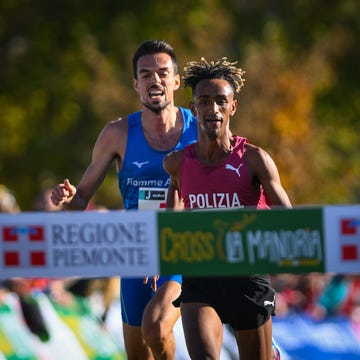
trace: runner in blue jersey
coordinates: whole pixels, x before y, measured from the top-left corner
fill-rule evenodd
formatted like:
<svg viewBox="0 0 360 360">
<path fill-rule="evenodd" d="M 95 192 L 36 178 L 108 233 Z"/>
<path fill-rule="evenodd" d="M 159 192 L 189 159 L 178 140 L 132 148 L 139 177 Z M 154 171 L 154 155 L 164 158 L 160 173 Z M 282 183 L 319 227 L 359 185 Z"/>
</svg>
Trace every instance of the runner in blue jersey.
<svg viewBox="0 0 360 360">
<path fill-rule="evenodd" d="M 118 173 L 119 185 L 123 200 L 125 209 L 152 209 L 165 208 L 166 199 L 163 195 L 167 190 L 169 183 L 169 177 L 163 168 L 162 163 L 164 156 L 169 153 L 169 150 L 158 150 L 150 146 L 143 132 L 142 127 L 141 118 L 142 112 L 141 111 L 128 115 L 128 133 L 126 150 L 121 169 Z M 185 145 L 193 143 L 197 135 L 196 125 L 191 110 L 178 107 L 183 121 L 183 126 L 182 135 L 179 141 L 173 148 L 173 150 L 182 149 Z M 150 200 L 151 192 L 146 192 L 147 189 L 159 189 L 154 191 Z"/>
<path fill-rule="evenodd" d="M 89 202 L 104 179 L 112 162 L 116 163 L 121 193 L 125 209 L 157 209 L 165 207 L 166 190 L 169 183 L 168 177 L 162 166 L 162 158 L 172 150 L 181 148 L 197 140 L 197 127 L 195 121 L 189 110 L 174 106 L 174 92 L 180 87 L 180 79 L 176 57 L 173 48 L 164 41 L 150 40 L 141 44 L 133 56 L 134 86 L 143 105 L 142 110 L 121 119 L 109 122 L 102 130 L 94 146 L 91 162 L 77 187 L 71 184 L 68 178 L 54 188 L 51 197 L 55 205 L 67 204 L 70 209 L 85 209 Z M 151 282 L 141 278 L 122 279 L 121 288 L 121 300 L 125 348 L 129 359 L 175 359 L 175 343 L 172 329 L 180 314 L 179 309 L 174 307 L 172 303 L 180 294 L 181 286 L 181 276 L 177 275 L 170 277 L 154 277 Z"/>
</svg>

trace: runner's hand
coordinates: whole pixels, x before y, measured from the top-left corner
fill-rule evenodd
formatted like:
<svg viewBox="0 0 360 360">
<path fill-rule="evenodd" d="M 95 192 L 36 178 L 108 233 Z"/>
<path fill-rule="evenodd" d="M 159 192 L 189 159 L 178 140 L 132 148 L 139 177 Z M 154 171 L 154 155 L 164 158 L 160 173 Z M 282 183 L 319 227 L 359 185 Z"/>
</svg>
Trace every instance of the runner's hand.
<svg viewBox="0 0 360 360">
<path fill-rule="evenodd" d="M 59 184 L 52 190 L 51 197 L 51 201 L 52 201 L 54 205 L 58 206 L 71 202 L 76 193 L 76 187 L 70 183 L 69 179 L 65 179 L 63 183 Z"/>
<path fill-rule="evenodd" d="M 158 281 L 160 277 L 159 275 L 156 275 L 152 277 L 151 283 L 151 287 L 154 292 L 157 290 L 157 281 Z M 147 276 L 143 279 L 143 283 L 146 285 L 148 283 L 149 279 L 149 277 Z"/>
</svg>

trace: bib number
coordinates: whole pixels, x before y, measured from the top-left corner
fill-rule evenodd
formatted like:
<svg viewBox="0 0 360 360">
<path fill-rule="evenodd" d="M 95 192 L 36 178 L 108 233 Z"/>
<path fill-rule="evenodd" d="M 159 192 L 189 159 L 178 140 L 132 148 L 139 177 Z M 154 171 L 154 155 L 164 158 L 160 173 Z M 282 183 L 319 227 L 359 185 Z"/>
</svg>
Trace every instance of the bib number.
<svg viewBox="0 0 360 360">
<path fill-rule="evenodd" d="M 151 188 L 139 187 L 138 210 L 160 210 L 160 209 L 164 210 L 166 208 L 166 204 L 167 188 Z"/>
</svg>

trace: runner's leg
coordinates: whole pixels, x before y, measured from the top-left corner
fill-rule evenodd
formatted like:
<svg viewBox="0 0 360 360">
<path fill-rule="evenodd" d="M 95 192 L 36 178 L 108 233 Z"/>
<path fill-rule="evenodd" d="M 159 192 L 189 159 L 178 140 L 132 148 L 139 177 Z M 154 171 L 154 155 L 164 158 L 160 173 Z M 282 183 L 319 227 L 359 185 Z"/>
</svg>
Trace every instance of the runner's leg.
<svg viewBox="0 0 360 360">
<path fill-rule="evenodd" d="M 123 330 L 124 342 L 128 360 L 153 360 L 152 352 L 145 342 L 142 335 L 141 328 L 141 322 L 143 313 L 146 306 L 152 295 L 151 287 L 143 285 L 143 278 L 121 278 L 120 299 L 121 297 L 121 312 L 123 323 Z"/>
<path fill-rule="evenodd" d="M 181 284 L 176 281 L 167 281 L 162 284 L 159 287 L 152 298 L 147 305 L 144 312 L 142 320 L 142 330 L 143 336 L 146 342 L 150 347 L 154 355 L 155 359 L 174 359 L 175 355 L 175 341 L 173 332 L 173 328 L 180 315 L 180 309 L 175 307 L 172 302 L 180 296 Z"/>
<path fill-rule="evenodd" d="M 221 320 L 215 310 L 211 307 L 204 303 L 195 302 L 193 303 L 185 303 L 181 302 L 181 314 L 187 348 L 191 359 L 196 360 L 201 360 L 205 359 L 210 360 L 218 360 L 220 357 L 221 348 L 223 339 L 223 325 Z"/>
<path fill-rule="evenodd" d="M 272 346 L 272 321 L 271 316 L 265 323 L 258 328 L 247 330 L 235 330 L 235 336 L 239 350 L 239 355 L 241 359 L 252 360 L 273 360 L 274 356 Z"/>
</svg>

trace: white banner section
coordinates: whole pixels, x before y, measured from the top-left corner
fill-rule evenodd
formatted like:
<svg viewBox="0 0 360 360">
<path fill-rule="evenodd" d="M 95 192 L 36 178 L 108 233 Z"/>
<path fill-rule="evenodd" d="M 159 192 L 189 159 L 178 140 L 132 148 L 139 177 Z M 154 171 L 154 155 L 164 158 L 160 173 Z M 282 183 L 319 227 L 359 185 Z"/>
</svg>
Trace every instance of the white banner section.
<svg viewBox="0 0 360 360">
<path fill-rule="evenodd" d="M 1 238 L 0 247 L 0 278 L 21 277 L 66 277 L 71 276 L 94 277 L 123 276 L 132 277 L 159 274 L 159 253 L 157 237 L 157 217 L 155 211 L 134 212 L 114 211 L 103 212 L 91 211 L 73 212 L 40 213 L 0 214 L 0 234 Z"/>
<path fill-rule="evenodd" d="M 327 206 L 323 208 L 324 214 L 324 227 L 326 243 L 326 261 L 325 266 L 326 272 L 347 273 L 360 273 L 360 206 L 356 205 L 357 206 Z"/>
</svg>

